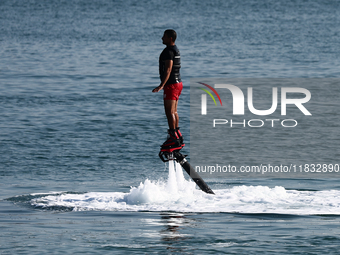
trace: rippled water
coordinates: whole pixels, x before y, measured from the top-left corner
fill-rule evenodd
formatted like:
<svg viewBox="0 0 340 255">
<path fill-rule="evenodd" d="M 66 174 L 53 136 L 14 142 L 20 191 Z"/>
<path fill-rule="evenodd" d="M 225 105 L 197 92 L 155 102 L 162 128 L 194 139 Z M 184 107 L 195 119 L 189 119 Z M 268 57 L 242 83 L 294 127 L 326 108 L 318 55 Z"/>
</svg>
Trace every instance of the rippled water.
<svg viewBox="0 0 340 255">
<path fill-rule="evenodd" d="M 179 170 L 174 176 L 158 157 L 158 147 L 165 140 L 167 127 L 162 102 L 162 94 L 152 94 L 151 90 L 158 85 L 158 57 L 162 49 L 161 39 L 164 29 L 173 28 L 179 33 L 177 43 L 182 55 L 182 76 L 185 87 L 179 105 L 180 125 L 186 140 L 185 153 L 190 154 L 189 127 L 189 80 L 194 77 L 339 78 L 339 1 L 333 1 L 232 1 L 108 1 L 8 1 L 0 1 L 0 227 L 0 254 L 56 254 L 151 253 L 210 254 L 219 253 L 242 254 L 274 253 L 319 254 L 337 254 L 339 239 L 339 185 L 337 179 L 251 179 L 205 178 L 217 195 L 213 197 L 198 191 L 185 173 L 183 179 Z"/>
</svg>

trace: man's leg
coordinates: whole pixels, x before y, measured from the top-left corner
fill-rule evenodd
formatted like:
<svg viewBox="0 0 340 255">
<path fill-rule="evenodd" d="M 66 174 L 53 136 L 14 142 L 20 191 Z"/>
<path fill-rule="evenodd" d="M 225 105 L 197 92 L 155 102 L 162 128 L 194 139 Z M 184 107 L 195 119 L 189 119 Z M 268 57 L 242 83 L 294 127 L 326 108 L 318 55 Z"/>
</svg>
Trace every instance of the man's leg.
<svg viewBox="0 0 340 255">
<path fill-rule="evenodd" d="M 169 129 L 175 129 L 178 127 L 179 123 L 179 117 L 177 111 L 178 101 L 176 100 L 164 100 L 164 103 L 165 113 L 168 121 Z"/>
<path fill-rule="evenodd" d="M 164 88 L 164 106 L 165 112 L 167 119 L 169 128 L 168 132 L 169 134 L 168 138 L 165 143 L 163 143 L 162 147 L 165 147 L 180 148 L 184 146 L 183 142 L 183 138 L 179 130 L 179 117 L 177 112 L 178 100 L 179 97 L 183 86 L 182 83 L 177 83 Z"/>
<path fill-rule="evenodd" d="M 186 145 L 182 142 L 184 141 L 183 138 L 183 137 L 179 129 L 180 129 L 179 126 L 179 117 L 177 111 L 178 101 L 176 101 L 175 110 L 175 115 L 176 123 L 175 121 L 176 132 L 180 142 L 181 146 L 183 147 Z"/>
<path fill-rule="evenodd" d="M 180 146 L 184 147 L 183 138 L 182 134 L 179 130 L 179 117 L 177 112 L 178 100 L 164 100 L 164 104 L 166 116 L 168 121 L 169 129 L 170 140 L 168 140 L 162 145 L 169 144 L 177 144 L 174 146 Z"/>
<path fill-rule="evenodd" d="M 181 148 L 181 143 L 178 134 L 177 130 L 179 119 L 177 111 L 178 100 L 164 100 L 164 104 L 165 112 L 168 122 L 169 128 L 168 133 L 169 135 L 167 139 L 163 144 L 162 147 L 164 148 L 168 147 L 175 148 Z"/>
</svg>

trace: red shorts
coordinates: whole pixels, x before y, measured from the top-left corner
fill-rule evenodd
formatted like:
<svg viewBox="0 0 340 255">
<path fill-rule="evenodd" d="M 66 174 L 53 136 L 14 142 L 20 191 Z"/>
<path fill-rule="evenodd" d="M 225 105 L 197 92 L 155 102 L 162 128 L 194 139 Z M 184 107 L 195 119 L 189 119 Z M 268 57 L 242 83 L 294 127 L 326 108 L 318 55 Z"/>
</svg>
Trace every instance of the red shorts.
<svg viewBox="0 0 340 255">
<path fill-rule="evenodd" d="M 174 100 L 178 101 L 180 95 L 183 88 L 183 86 L 182 82 L 181 82 L 173 84 L 165 85 L 164 90 L 164 94 L 163 96 L 164 100 Z"/>
</svg>

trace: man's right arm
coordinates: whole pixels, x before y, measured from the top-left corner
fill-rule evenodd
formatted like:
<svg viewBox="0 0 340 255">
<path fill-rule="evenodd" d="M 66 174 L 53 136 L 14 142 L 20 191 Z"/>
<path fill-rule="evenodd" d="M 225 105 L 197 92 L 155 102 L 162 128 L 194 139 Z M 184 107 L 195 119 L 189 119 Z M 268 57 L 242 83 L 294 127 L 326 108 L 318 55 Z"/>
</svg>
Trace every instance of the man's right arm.
<svg viewBox="0 0 340 255">
<path fill-rule="evenodd" d="M 153 90 L 152 92 L 158 92 L 163 89 L 169 78 L 171 73 L 173 64 L 173 60 L 166 60 L 165 63 L 165 67 L 164 74 L 161 81 L 160 85 L 154 89 Z"/>
</svg>

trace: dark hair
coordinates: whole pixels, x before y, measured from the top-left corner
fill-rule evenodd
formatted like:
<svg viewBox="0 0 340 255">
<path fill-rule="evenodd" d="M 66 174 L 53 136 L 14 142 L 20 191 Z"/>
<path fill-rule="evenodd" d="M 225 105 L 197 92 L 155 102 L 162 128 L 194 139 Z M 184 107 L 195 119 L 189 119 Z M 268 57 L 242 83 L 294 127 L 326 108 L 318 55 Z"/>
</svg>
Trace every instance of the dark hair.
<svg viewBox="0 0 340 255">
<path fill-rule="evenodd" d="M 174 43 L 177 37 L 177 32 L 176 34 L 175 30 L 169 29 L 167 30 L 165 30 L 164 34 L 168 35 L 167 36 L 172 38 L 173 40 Z"/>
</svg>

